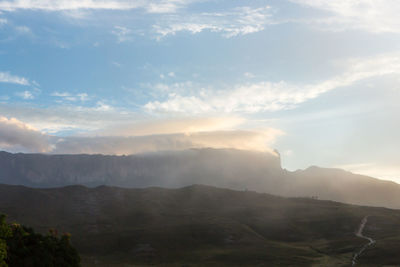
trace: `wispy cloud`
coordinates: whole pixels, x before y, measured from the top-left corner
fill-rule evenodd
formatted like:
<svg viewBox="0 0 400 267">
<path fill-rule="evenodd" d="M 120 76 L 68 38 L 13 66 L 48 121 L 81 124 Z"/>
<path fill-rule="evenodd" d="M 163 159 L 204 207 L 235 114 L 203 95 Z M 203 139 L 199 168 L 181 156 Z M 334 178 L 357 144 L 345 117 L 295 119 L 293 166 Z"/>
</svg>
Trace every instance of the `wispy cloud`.
<svg viewBox="0 0 400 267">
<path fill-rule="evenodd" d="M 4 18 L 0 18 L 0 27 L 7 24 L 8 22 L 8 20 Z"/>
<path fill-rule="evenodd" d="M 328 12 L 328 15 L 321 17 L 309 18 L 302 20 L 318 27 L 322 30 L 340 31 L 352 29 L 359 30 L 364 30 L 369 32 L 378 33 L 390 32 L 393 33 L 400 33 L 400 19 L 398 14 L 400 13 L 400 2 L 396 0 L 337 0 L 333 1 L 325 0 L 290 0 L 293 2 L 309 7 Z"/>
<path fill-rule="evenodd" d="M 27 121 L 35 128 L 43 132 L 54 134 L 65 131 L 81 135 L 110 136 L 135 136 L 183 133 L 188 134 L 196 132 L 223 131 L 227 131 L 241 129 L 241 125 L 246 123 L 245 118 L 228 116 L 220 117 L 186 117 L 170 118 L 160 117 L 156 118 L 126 110 L 122 110 L 111 106 L 103 102 L 99 101 L 93 107 L 87 107 L 68 105 L 60 105 L 47 108 L 43 108 L 32 106 L 0 103 L 0 114 L 10 117 L 16 117 L 20 120 Z"/>
<path fill-rule="evenodd" d="M 31 29 L 29 27 L 25 26 L 16 26 L 15 29 L 18 33 L 18 34 L 22 34 L 31 35 L 32 33 Z"/>
<path fill-rule="evenodd" d="M 117 37 L 118 43 L 121 43 L 127 41 L 132 40 L 132 30 L 129 29 L 129 28 L 121 26 L 115 26 L 113 30 L 112 29 L 112 34 L 113 34 Z"/>
<path fill-rule="evenodd" d="M 0 101 L 5 101 L 9 100 L 9 96 L 5 95 L 1 95 L 0 97 Z"/>
<path fill-rule="evenodd" d="M 203 0 L 151 0 L 147 1 L 137 0 L 110 0 L 106 1 L 82 0 L 55 0 L 51 1 L 45 0 L 15 0 L 13 1 L 4 1 L 0 2 L 0 9 L 9 12 L 20 10 L 59 12 L 74 20 L 83 20 L 91 17 L 92 13 L 97 10 L 114 11 L 137 10 L 135 17 L 141 21 L 140 28 L 136 25 L 132 25 L 131 21 L 118 18 L 118 25 L 114 27 L 111 33 L 117 36 L 118 42 L 122 42 L 132 40 L 134 34 L 141 34 L 146 33 L 158 40 L 164 37 L 177 34 L 179 32 L 185 32 L 193 34 L 208 31 L 219 33 L 228 38 L 263 31 L 267 25 L 278 23 L 272 19 L 273 12 L 271 6 L 242 6 L 229 9 L 225 11 L 209 12 L 200 12 L 194 9 L 187 8 L 193 3 Z M 19 30 L 28 33 L 29 28 L 22 26 Z"/>
<path fill-rule="evenodd" d="M 85 106 L 75 105 L 68 103 L 62 103 L 55 106 L 50 106 L 46 108 L 41 108 L 34 105 L 29 106 L 21 104 L 14 104 L 0 103 L 0 114 L 9 117 L 15 117 L 22 121 L 25 121 L 40 131 L 48 133 L 55 133 L 65 131 L 76 133 L 80 133 L 90 131 L 94 131 L 110 127 L 114 125 L 121 125 L 130 123 L 143 117 L 142 115 L 136 113 L 118 109 L 114 109 L 113 107 L 102 102 L 98 102 L 91 106 Z"/>
<path fill-rule="evenodd" d="M 110 63 L 112 64 L 112 65 L 118 68 L 121 68 L 123 65 L 121 63 L 114 61 Z"/>
<path fill-rule="evenodd" d="M 102 101 L 99 101 L 96 103 L 96 107 L 94 109 L 98 111 L 112 111 L 114 109 L 111 105 L 107 104 L 106 103 Z"/>
<path fill-rule="evenodd" d="M 233 112 L 252 113 L 292 109 L 305 102 L 327 92 L 341 87 L 350 86 L 355 83 L 364 79 L 384 75 L 397 73 L 400 74 L 400 54 L 391 54 L 364 59 L 355 59 L 344 62 L 344 65 L 350 66 L 345 73 L 327 80 L 313 84 L 294 84 L 283 81 L 279 82 L 267 82 L 249 83 L 235 86 L 231 89 L 220 90 L 210 89 L 189 90 L 185 93 L 180 87 L 178 92 L 174 88 L 164 84 L 163 90 L 169 92 L 167 100 L 155 100 L 149 102 L 143 107 L 149 111 L 162 112 L 189 113 L 194 114 L 222 112 L 227 113 Z"/>
<path fill-rule="evenodd" d="M 175 12 L 179 9 L 184 7 L 193 2 L 196 2 L 196 0 L 162 0 L 160 1 L 147 1 L 146 10 L 150 13 L 171 13 Z"/>
<path fill-rule="evenodd" d="M 174 12 L 178 9 L 185 6 L 188 3 L 193 2 L 186 0 L 150 0 L 146 1 L 138 0 L 99 0 L 101 1 L 92 0 L 18 0 L 12 1 L 4 1 L 0 2 L 0 10 L 9 11 L 13 11 L 22 9 L 37 10 L 54 11 L 89 10 L 93 9 L 104 10 L 125 10 L 141 8 L 150 13 L 165 13 Z"/>
<path fill-rule="evenodd" d="M 15 95 L 22 98 L 26 100 L 33 99 L 35 98 L 31 91 L 24 91 L 20 92 L 16 92 Z"/>
<path fill-rule="evenodd" d="M 87 93 L 83 93 L 73 94 L 66 92 L 54 92 L 50 95 L 59 98 L 63 100 L 70 101 L 72 102 L 79 101 L 83 102 L 88 100 L 89 98 L 88 94 Z"/>
<path fill-rule="evenodd" d="M 9 42 L 17 40 L 19 38 L 28 38 L 32 39 L 37 37 L 36 36 L 32 30 L 28 26 L 22 25 L 16 25 L 13 23 L 5 19 L 5 23 L 2 23 L 2 19 L 0 17 L 0 29 L 5 29 L 5 33 L 0 40 L 2 42 Z"/>
<path fill-rule="evenodd" d="M 228 38 L 240 35 L 244 35 L 257 32 L 264 30 L 266 25 L 274 23 L 271 19 L 272 14 L 269 6 L 255 8 L 251 7 L 237 7 L 230 11 L 215 13 L 185 14 L 173 15 L 165 16 L 160 19 L 160 22 L 156 23 L 153 27 L 158 39 L 160 39 L 169 35 L 174 35 L 179 32 L 199 33 L 206 30 L 213 32 L 219 32 L 223 34 L 223 36 Z"/>
<path fill-rule="evenodd" d="M 0 82 L 7 83 L 17 84 L 22 85 L 30 85 L 30 84 L 29 80 L 23 77 L 18 76 L 10 74 L 10 72 L 0 72 Z"/>
<path fill-rule="evenodd" d="M 252 79 L 250 78 L 255 78 L 255 75 L 253 73 L 249 72 L 245 72 L 243 75 L 247 78 Z"/>
</svg>

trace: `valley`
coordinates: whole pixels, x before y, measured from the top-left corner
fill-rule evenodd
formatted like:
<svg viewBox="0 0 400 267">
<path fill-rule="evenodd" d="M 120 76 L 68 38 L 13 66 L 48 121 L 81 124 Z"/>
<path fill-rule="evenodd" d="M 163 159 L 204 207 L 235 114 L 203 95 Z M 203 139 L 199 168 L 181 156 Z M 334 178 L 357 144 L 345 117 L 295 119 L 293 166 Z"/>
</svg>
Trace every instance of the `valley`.
<svg viewBox="0 0 400 267">
<path fill-rule="evenodd" d="M 397 249 L 400 245 L 400 211 L 383 208 L 358 206 L 306 198 L 287 198 L 249 191 L 238 191 L 201 185 L 195 185 L 177 189 L 150 188 L 140 189 L 132 189 L 104 186 L 93 188 L 81 186 L 70 186 L 61 188 L 41 189 L 7 185 L 0 185 L 0 212 L 9 214 L 9 219 L 33 226 L 38 231 L 45 232 L 50 228 L 55 228 L 62 232 L 70 232 L 72 236 L 72 243 L 79 251 L 83 260 L 83 266 L 135 266 L 161 264 L 165 266 L 218 266 L 222 265 L 271 266 L 351 266 L 354 254 L 364 247 L 366 240 L 354 233 L 361 229 L 361 234 L 374 239 L 376 243 L 370 246 L 358 257 L 356 266 L 374 266 L 399 264 L 400 260 Z M 360 223 L 367 215 L 369 220 L 360 229 Z"/>
</svg>

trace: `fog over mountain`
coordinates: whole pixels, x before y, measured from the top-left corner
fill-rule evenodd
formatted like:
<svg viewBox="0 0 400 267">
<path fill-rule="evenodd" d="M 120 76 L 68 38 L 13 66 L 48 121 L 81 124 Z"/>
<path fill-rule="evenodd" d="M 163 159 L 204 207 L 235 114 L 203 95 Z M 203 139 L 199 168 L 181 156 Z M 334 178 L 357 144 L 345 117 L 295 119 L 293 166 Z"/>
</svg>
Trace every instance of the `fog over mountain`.
<svg viewBox="0 0 400 267">
<path fill-rule="evenodd" d="M 89 186 L 108 185 L 133 188 L 138 188 L 154 186 L 177 188 L 194 184 L 201 184 L 241 190 L 251 190 L 285 196 L 315 197 L 349 203 L 374 206 L 383 206 L 393 208 L 400 208 L 400 185 L 395 183 L 355 174 L 338 169 L 329 169 L 316 167 L 290 172 L 281 167 L 279 154 L 264 153 L 230 149 L 192 149 L 183 151 L 149 153 L 126 156 L 82 155 L 14 154 L 6 152 L 0 152 L 0 183 L 36 187 L 56 187 L 77 184 Z"/>
</svg>

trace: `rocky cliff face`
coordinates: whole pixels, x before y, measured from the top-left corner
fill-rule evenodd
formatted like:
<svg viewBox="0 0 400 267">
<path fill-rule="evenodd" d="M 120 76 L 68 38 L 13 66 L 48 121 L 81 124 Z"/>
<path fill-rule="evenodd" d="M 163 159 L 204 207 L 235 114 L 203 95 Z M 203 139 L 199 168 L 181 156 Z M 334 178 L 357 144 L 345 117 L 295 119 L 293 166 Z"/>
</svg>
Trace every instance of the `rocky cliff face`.
<svg viewBox="0 0 400 267">
<path fill-rule="evenodd" d="M 194 184 L 205 184 L 240 189 L 248 187 L 252 189 L 264 182 L 263 177 L 268 176 L 281 176 L 282 171 L 279 157 L 268 153 L 262 153 L 234 150 L 220 149 L 195 149 L 179 152 L 170 152 L 125 156 L 85 155 L 54 155 L 32 154 L 13 154 L 4 152 L 0 152 L 0 183 L 31 186 L 36 187 L 53 187 L 77 184 L 89 186 L 106 185 L 112 185 L 126 187 L 146 187 L 150 186 L 179 187 Z"/>
<path fill-rule="evenodd" d="M 284 196 L 299 197 L 313 197 L 355 204 L 400 208 L 400 185 L 393 182 L 384 181 L 365 176 L 353 174 L 342 170 L 313 167 L 295 172 L 291 172 L 281 169 L 279 156 L 273 154 L 226 149 L 193 149 L 193 150 L 124 156 L 85 155 L 12 154 L 0 151 L 0 183 L 36 187 L 55 187 L 79 184 L 91 187 L 101 185 L 106 185 L 137 188 L 153 186 L 175 188 L 196 184 L 200 184 L 240 190 L 252 190 Z"/>
</svg>

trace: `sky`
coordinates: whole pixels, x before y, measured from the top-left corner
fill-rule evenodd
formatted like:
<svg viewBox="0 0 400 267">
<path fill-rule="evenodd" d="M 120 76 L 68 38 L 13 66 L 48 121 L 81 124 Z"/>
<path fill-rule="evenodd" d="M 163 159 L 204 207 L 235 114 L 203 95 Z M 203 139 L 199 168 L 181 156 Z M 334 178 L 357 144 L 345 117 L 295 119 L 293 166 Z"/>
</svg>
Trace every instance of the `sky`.
<svg viewBox="0 0 400 267">
<path fill-rule="evenodd" d="M 339 168 L 384 179 L 400 182 L 400 16 L 400 0 L 257 0 L 249 1 L 227 0 L 98 0 L 0 0 L 0 150 L 15 152 L 131 154 L 163 150 L 179 150 L 202 147 L 233 148 L 272 152 L 277 149 L 281 155 L 283 167 L 289 170 L 304 169 L 311 165 Z"/>
</svg>

